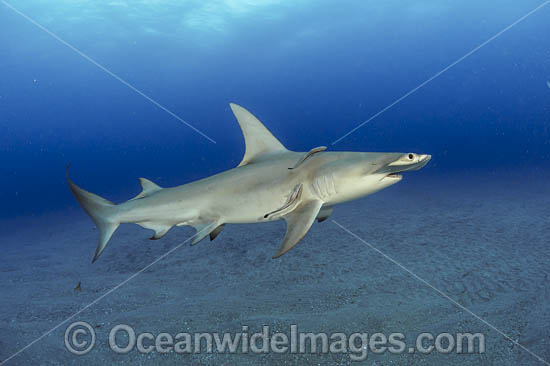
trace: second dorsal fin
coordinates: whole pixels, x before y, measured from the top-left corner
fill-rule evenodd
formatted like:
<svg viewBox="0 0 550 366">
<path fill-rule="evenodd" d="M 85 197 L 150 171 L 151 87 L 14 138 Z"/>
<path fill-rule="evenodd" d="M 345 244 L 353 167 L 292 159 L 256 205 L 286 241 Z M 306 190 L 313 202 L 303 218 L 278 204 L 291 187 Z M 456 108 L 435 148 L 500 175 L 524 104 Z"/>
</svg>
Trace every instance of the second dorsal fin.
<svg viewBox="0 0 550 366">
<path fill-rule="evenodd" d="M 158 191 L 162 190 L 162 188 L 153 182 L 145 178 L 139 178 L 139 181 L 142 187 L 142 192 L 137 195 L 137 196 L 133 198 L 133 200 L 142 198 Z"/>
<path fill-rule="evenodd" d="M 259 157 L 270 153 L 282 151 L 288 151 L 257 118 L 244 108 L 234 103 L 230 103 L 230 106 L 239 124 L 244 136 L 245 142 L 245 154 L 241 162 L 238 166 L 242 166 L 250 163 Z"/>
</svg>

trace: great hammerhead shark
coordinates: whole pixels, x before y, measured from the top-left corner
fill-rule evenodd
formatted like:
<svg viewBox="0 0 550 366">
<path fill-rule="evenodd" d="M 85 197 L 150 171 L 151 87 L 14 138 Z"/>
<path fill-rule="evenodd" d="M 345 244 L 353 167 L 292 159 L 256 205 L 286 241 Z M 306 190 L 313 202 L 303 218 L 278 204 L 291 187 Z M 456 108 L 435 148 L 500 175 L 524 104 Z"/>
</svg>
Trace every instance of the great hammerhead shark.
<svg viewBox="0 0 550 366">
<path fill-rule="evenodd" d="M 120 204 L 115 204 L 78 186 L 69 179 L 67 167 L 67 182 L 76 199 L 95 223 L 99 231 L 99 241 L 92 263 L 96 261 L 120 223 L 135 223 L 156 233 L 150 239 L 160 239 L 174 226 L 192 225 L 197 231 L 191 239 L 192 246 L 208 236 L 214 240 L 226 224 L 239 223 L 255 223 L 284 219 L 287 225 L 286 234 L 281 246 L 273 258 L 279 257 L 294 247 L 306 235 L 316 218 L 320 223 L 328 218 L 336 204 L 366 196 L 396 183 L 402 179 L 401 172 L 421 169 L 430 159 L 431 155 L 410 153 L 345 152 L 327 152 L 323 145 L 306 152 L 294 152 L 285 148 L 256 117 L 239 105 L 229 104 L 239 124 L 245 139 L 245 156 L 237 167 L 197 181 L 171 188 L 162 188 L 148 179 L 139 178 L 143 190 L 134 198 Z"/>
</svg>

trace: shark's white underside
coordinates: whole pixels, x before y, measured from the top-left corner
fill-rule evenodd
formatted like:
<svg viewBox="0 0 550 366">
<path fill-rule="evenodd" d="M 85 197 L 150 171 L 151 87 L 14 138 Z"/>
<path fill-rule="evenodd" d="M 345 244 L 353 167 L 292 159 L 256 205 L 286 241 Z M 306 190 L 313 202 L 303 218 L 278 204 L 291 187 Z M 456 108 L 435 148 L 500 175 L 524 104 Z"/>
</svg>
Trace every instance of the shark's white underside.
<svg viewBox="0 0 550 366">
<path fill-rule="evenodd" d="M 307 232 L 316 218 L 321 222 L 331 214 L 333 205 L 368 195 L 402 180 L 398 172 L 419 169 L 429 161 L 430 155 L 391 153 L 345 152 L 327 152 L 325 147 L 315 148 L 306 153 L 289 151 L 270 133 L 260 121 L 244 108 L 230 104 L 243 132 L 246 148 L 244 157 L 238 167 L 198 181 L 171 188 L 162 188 L 147 179 L 139 178 L 143 190 L 135 199 L 116 205 L 75 185 L 67 176 L 70 188 L 78 201 L 98 226 L 100 233 L 99 243 L 94 258 L 94 262 L 104 249 L 113 233 L 121 223 L 135 223 L 156 232 L 152 239 L 160 239 L 174 226 L 190 225 L 197 229 L 192 245 L 209 235 L 212 241 L 219 233 L 225 224 L 262 222 L 283 219 L 287 222 L 287 230 L 283 243 L 275 257 L 282 255 L 292 248 Z"/>
</svg>

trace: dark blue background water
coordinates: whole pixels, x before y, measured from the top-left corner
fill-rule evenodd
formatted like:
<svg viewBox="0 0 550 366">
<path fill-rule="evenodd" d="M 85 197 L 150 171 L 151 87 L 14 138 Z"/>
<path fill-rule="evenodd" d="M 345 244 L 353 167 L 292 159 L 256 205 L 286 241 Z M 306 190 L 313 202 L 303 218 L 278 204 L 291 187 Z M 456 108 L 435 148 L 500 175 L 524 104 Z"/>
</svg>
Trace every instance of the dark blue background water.
<svg viewBox="0 0 550 366">
<path fill-rule="evenodd" d="M 227 103 L 236 101 L 256 114 L 290 150 L 303 150 L 325 144 L 334 150 L 419 152 L 433 154 L 433 161 L 421 172 L 413 173 L 429 187 L 429 176 L 500 173 L 520 180 L 523 174 L 541 174 L 550 166 L 550 87 L 550 4 L 370 123 L 332 147 L 331 143 L 543 2 L 539 0 L 485 2 L 471 1 L 259 1 L 247 0 L 203 1 L 100 2 L 47 1 L 11 1 L 16 7 L 214 139 L 214 145 L 1 3 L 0 8 L 0 196 L 3 217 L 43 213 L 76 205 L 64 181 L 64 166 L 70 162 L 72 178 L 86 189 L 117 201 L 139 193 L 138 177 L 145 176 L 164 186 L 183 184 L 236 166 L 244 153 L 243 138 Z"/>
</svg>

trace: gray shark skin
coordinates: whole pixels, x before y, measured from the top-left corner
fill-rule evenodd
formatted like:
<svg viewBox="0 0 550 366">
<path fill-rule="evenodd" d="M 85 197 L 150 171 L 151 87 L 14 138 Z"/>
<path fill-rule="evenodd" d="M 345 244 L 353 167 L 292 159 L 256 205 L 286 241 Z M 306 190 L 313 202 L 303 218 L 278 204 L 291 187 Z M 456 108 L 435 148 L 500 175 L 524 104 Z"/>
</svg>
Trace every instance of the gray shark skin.
<svg viewBox="0 0 550 366">
<path fill-rule="evenodd" d="M 306 152 L 296 152 L 286 149 L 265 127 L 260 121 L 244 108 L 235 104 L 230 105 L 245 137 L 245 152 L 243 160 L 237 167 L 197 181 L 171 188 L 163 188 L 144 178 L 139 178 L 143 190 L 138 196 L 120 204 L 115 204 L 79 187 L 69 179 L 67 167 L 67 182 L 76 199 L 99 229 L 99 241 L 92 263 L 96 261 L 106 246 L 117 227 L 123 223 L 135 223 L 155 232 L 151 239 L 160 239 L 174 226 L 192 225 L 197 231 L 191 240 L 192 246 L 208 236 L 212 240 L 219 234 L 225 224 L 256 223 L 284 219 L 287 225 L 286 234 L 278 251 L 273 258 L 279 257 L 294 247 L 306 234 L 316 219 L 320 222 L 326 220 L 336 204 L 356 199 L 376 192 L 401 181 L 401 172 L 421 169 L 430 159 L 431 155 L 408 153 L 347 152 L 324 151 L 327 147 L 318 147 Z"/>
</svg>

